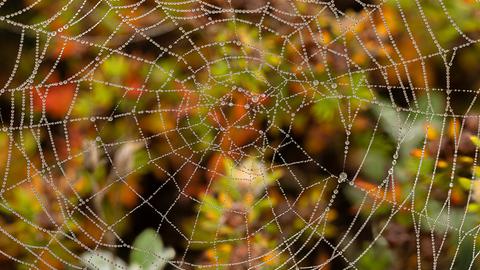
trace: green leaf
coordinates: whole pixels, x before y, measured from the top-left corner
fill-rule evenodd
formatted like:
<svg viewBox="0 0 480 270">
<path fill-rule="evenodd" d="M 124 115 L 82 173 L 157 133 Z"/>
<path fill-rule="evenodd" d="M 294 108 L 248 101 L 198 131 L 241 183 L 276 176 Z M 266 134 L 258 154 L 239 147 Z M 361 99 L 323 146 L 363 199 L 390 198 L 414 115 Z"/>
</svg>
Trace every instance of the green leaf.
<svg viewBox="0 0 480 270">
<path fill-rule="evenodd" d="M 130 263 L 133 265 L 139 265 L 141 269 L 155 270 L 159 270 L 163 269 L 169 260 L 173 259 L 175 255 L 175 251 L 171 248 L 164 248 L 163 242 L 160 237 L 155 230 L 151 229 L 146 229 L 136 238 L 133 244 L 134 249 L 132 251 L 130 255 Z"/>
<path fill-rule="evenodd" d="M 357 265 L 358 269 L 362 270 L 364 269 L 375 270 L 390 269 L 394 261 L 393 255 L 389 249 L 384 245 L 380 243 L 376 243 L 372 246 L 371 246 L 363 256 L 359 258 Z"/>
<path fill-rule="evenodd" d="M 328 98 L 320 99 L 315 102 L 311 109 L 313 114 L 319 122 L 329 122 L 334 120 L 335 118 L 336 111 L 338 110 L 338 100 L 334 98 Z"/>
<path fill-rule="evenodd" d="M 96 251 L 84 253 L 81 257 L 85 265 L 88 269 L 97 270 L 122 270 L 127 269 L 126 263 L 121 259 L 117 257 L 110 252 L 106 251 Z"/>
</svg>

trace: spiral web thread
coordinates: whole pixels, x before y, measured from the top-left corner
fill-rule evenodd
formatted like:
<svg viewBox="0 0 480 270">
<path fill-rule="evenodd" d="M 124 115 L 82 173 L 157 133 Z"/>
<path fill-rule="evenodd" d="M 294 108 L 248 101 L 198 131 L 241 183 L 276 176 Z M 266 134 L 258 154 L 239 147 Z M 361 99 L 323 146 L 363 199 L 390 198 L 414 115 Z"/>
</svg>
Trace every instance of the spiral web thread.
<svg viewBox="0 0 480 270">
<path fill-rule="evenodd" d="M 0 228 L 2 241 L 21 247 L 30 259 L 15 258 L 8 250 L 0 250 L 3 256 L 28 269 L 56 269 L 61 268 L 86 269 L 80 253 L 91 251 L 120 248 L 135 249 L 116 232 L 116 226 L 143 207 L 161 220 L 156 229 L 169 227 L 185 245 L 167 265 L 177 269 L 207 268 L 296 269 L 322 269 L 335 260 L 341 260 L 346 269 L 361 269 L 358 263 L 381 238 L 400 211 L 410 213 L 416 249 L 416 268 L 436 268 L 453 234 L 457 248 L 447 265 L 454 267 L 462 242 L 473 239 L 470 268 L 479 254 L 475 243 L 479 228 L 466 208 L 474 199 L 476 174 L 472 174 L 466 202 L 460 209 L 461 216 L 452 216 L 452 192 L 458 183 L 459 146 L 470 138 L 465 136 L 468 121 L 478 127 L 470 135 L 479 136 L 477 89 L 454 89 L 451 79 L 455 72 L 455 62 L 463 52 L 478 45 L 479 39 L 463 31 L 449 11 L 452 4 L 444 0 L 428 1 L 448 24 L 441 26 L 452 30 L 459 37 L 454 45 L 443 45 L 435 24 L 424 10 L 424 3 L 419 0 L 409 2 L 418 16 L 406 17 L 404 0 L 383 1 L 372 4 L 352 0 L 360 9 L 355 14 L 340 10 L 334 1 L 252 1 L 237 9 L 237 2 L 169 1 L 64 1 L 60 3 L 37 1 L 28 1 L 20 10 L 1 10 L 0 25 L 17 35 L 17 54 L 9 75 L 1 90 L 2 131 L 8 140 L 1 154 L 3 166 L 1 207 L 15 220 L 20 220 L 32 230 L 51 239 L 44 245 L 32 245 L 30 239 L 20 239 L 7 228 Z M 185 199 L 202 209 L 204 201 L 186 191 L 194 183 L 193 174 L 200 171 L 207 175 L 204 193 L 209 194 L 216 178 L 229 174 L 205 165 L 213 152 L 232 158 L 235 167 L 240 168 L 249 157 L 258 160 L 261 173 L 280 169 L 283 176 L 272 185 L 287 202 L 284 211 L 271 206 L 272 218 L 252 231 L 248 230 L 248 211 L 226 210 L 244 217 L 246 231 L 238 239 L 223 239 L 213 235 L 207 243 L 216 251 L 223 242 L 246 241 L 247 257 L 235 262 L 222 261 L 217 257 L 212 264 L 189 260 L 195 240 L 196 227 L 188 231 L 173 219 L 179 209 L 175 206 Z M 314 106 L 333 101 L 334 121 L 343 131 L 335 136 L 344 139 L 343 152 L 335 153 L 344 163 L 331 169 L 325 158 L 318 158 L 293 134 L 297 117 Z M 68 169 L 75 160 L 87 160 L 97 152 L 111 168 L 110 181 L 87 196 L 77 193 L 74 177 Z M 32 188 L 33 194 L 54 227 L 48 228 L 18 212 L 8 194 L 38 177 L 52 192 L 52 199 Z M 388 131 L 394 139 L 391 156 L 381 178 L 371 188 L 357 183 L 371 152 L 380 146 L 373 142 Z M 122 218 L 110 225 L 93 205 L 96 198 L 112 192 L 114 186 L 123 186 L 139 200 Z M 345 190 L 353 190 L 361 195 L 345 231 L 339 231 L 336 243 L 324 236 L 331 210 Z M 107 113 L 73 113 L 81 97 L 93 95 L 93 85 L 103 85 L 106 91 L 118 91 L 121 96 Z M 124 59 L 133 73 L 137 67 L 147 67 L 141 81 L 135 87 L 98 75 L 106 61 L 113 57 Z M 126 179 L 147 166 L 163 173 L 165 177 L 148 196 L 142 195 Z M 48 118 L 47 92 L 64 91 L 62 86 L 74 87 L 66 112 L 58 119 Z M 277 246 L 256 254 L 250 244 L 251 238 L 264 233 L 267 225 L 274 225 L 282 236 Z M 58 80 L 49 81 L 63 59 L 68 59 L 67 52 L 72 43 L 80 51 L 88 51 L 74 68 L 75 72 Z M 81 226 L 80 217 L 101 228 L 102 234 L 92 245 L 84 245 L 71 230 L 70 226 Z M 352 153 L 356 121 L 366 112 L 373 121 L 366 132 L 370 135 L 359 153 Z M 447 187 L 441 196 L 433 194 L 443 150 L 450 151 L 453 157 L 446 173 Z M 434 123 L 438 124 L 439 147 L 432 157 L 434 165 L 426 174 L 428 181 L 420 181 Z M 308 218 L 297 211 L 296 202 L 311 189 L 322 190 Z M 356 247 L 359 237 L 377 217 L 377 211 L 382 206 L 388 210 L 367 246 Z M 242 145 L 222 142 L 223 135 L 232 128 L 254 134 L 254 139 Z M 419 156 L 412 175 L 399 175 L 396 169 L 401 158 L 413 160 L 409 153 L 418 146 Z M 151 202 L 155 196 L 163 196 L 168 183 L 173 184 L 176 194 L 164 212 Z M 122 162 L 119 152 L 129 155 L 140 149 L 149 157 L 144 165 L 131 167 Z M 93 140 L 80 148 L 73 146 L 70 130 L 79 124 Z M 407 54 L 399 49 L 401 45 L 393 31 L 387 8 L 395 14 L 397 33 L 407 37 L 411 51 Z M 280 220 L 287 215 L 293 215 L 303 220 L 303 227 L 288 235 L 281 232 L 289 225 Z M 141 126 L 141 119 L 151 115 L 164 127 L 160 133 L 147 133 Z M 329 258 L 313 265 L 306 258 L 320 246 L 330 247 Z M 442 88 L 432 85 L 428 70 L 432 60 L 442 64 L 442 70 L 434 74 L 445 82 Z M 257 92 L 242 86 L 233 78 L 243 73 L 263 86 Z M 314 167 L 321 176 L 312 183 L 303 181 L 302 166 Z M 423 262 L 422 235 L 428 237 L 433 258 L 428 266 Z M 128 118 L 129 130 L 120 130 L 118 135 L 106 134 L 107 127 Z M 238 107 L 243 107 L 241 116 L 234 123 L 216 118 Z M 28 20 L 28 14 L 37 9 L 48 10 L 49 17 L 35 23 Z M 119 22 L 107 34 L 96 30 L 112 16 Z M 160 162 L 173 156 L 183 161 L 171 172 Z M 273 81 L 257 73 L 251 65 L 267 69 L 280 79 Z M 457 96 L 465 97 L 465 111 L 455 110 L 450 102 Z M 25 165 L 26 177 L 13 174 L 10 169 L 17 161 Z M 186 166 L 193 167 L 192 178 L 180 181 L 179 173 Z M 161 76 L 160 84 L 172 83 L 175 88 L 149 87 L 156 76 Z M 295 200 L 288 200 L 286 180 L 298 190 Z M 34 137 L 34 152 L 28 151 L 23 136 L 27 133 Z M 161 62 L 168 58 L 185 73 L 180 75 Z M 230 89 L 222 96 L 212 96 L 211 85 Z M 226 65 L 230 73 L 217 75 L 212 69 L 219 63 Z M 242 31 L 244 25 L 257 30 L 257 35 L 249 40 Z M 449 136 L 453 125 L 453 147 L 447 150 L 441 142 Z M 55 43 L 59 52 L 54 59 L 46 62 L 48 52 Z M 272 37 L 281 45 L 270 51 L 265 43 Z M 270 191 L 265 184 L 257 199 L 269 199 Z M 242 168 L 245 178 L 231 181 L 250 181 L 254 172 Z M 36 96 L 45 94 L 40 111 L 34 108 Z M 60 146 L 53 140 L 58 129 L 62 132 L 64 144 Z M 213 38 L 222 31 L 235 38 L 220 41 Z M 171 93 L 181 96 L 174 107 L 167 104 Z M 206 126 L 213 139 L 196 132 L 198 126 Z M 129 103 L 129 110 L 121 109 L 130 92 L 137 94 Z M 296 93 L 281 91 L 290 84 L 301 85 Z M 194 119 L 189 112 L 197 109 L 207 112 L 199 119 Z M 61 223 L 48 213 L 54 206 L 62 217 Z M 163 152 L 154 149 L 159 140 L 168 145 L 168 150 Z M 342 29 L 335 37 L 326 38 L 329 28 Z M 418 41 L 419 30 L 426 35 L 422 40 L 432 45 L 429 49 Z M 399 181 L 407 181 L 408 190 L 397 191 Z M 478 146 L 471 154 L 473 168 L 477 163 Z M 47 253 L 61 263 L 54 265 L 44 259 Z M 73 203 L 64 193 L 69 189 L 78 202 Z M 283 253 L 287 258 L 277 264 L 270 264 Z M 439 208 L 429 208 L 434 198 L 440 201 Z M 478 1 L 467 5 L 478 13 Z M 24 56 L 27 50 L 34 50 L 34 59 Z M 409 26 L 414 20 L 424 27 L 420 29 Z M 413 74 L 411 65 L 418 65 L 420 74 Z M 369 65 L 362 64 L 356 55 L 368 59 Z M 54 22 L 66 14 L 70 16 L 60 24 Z M 333 18 L 326 26 L 321 23 L 323 17 Z M 233 66 L 246 59 L 243 70 Z M 148 44 L 139 51 L 134 48 L 139 43 Z M 286 53 L 295 54 L 296 60 L 287 59 Z M 382 56 L 372 50 L 372 41 L 376 50 L 385 52 Z M 175 119 L 169 126 L 163 116 Z M 287 70 L 280 65 L 285 62 L 293 68 Z M 19 75 L 25 69 L 29 70 L 26 78 Z M 324 66 L 320 73 L 313 62 Z M 54 244 L 64 250 L 60 253 L 53 249 Z M 8 7 L 8 1 L 2 1 L 0 8 Z M 366 89 L 362 95 L 355 93 L 359 88 Z M 277 59 L 275 63 L 267 62 L 266 57 Z M 432 99 L 442 96 L 440 105 Z M 421 102 L 417 96 L 421 94 L 426 98 Z M 168 40 L 157 40 L 160 34 Z M 61 244 L 68 241 L 75 247 Z M 195 215 L 194 225 L 201 216 Z"/>
</svg>

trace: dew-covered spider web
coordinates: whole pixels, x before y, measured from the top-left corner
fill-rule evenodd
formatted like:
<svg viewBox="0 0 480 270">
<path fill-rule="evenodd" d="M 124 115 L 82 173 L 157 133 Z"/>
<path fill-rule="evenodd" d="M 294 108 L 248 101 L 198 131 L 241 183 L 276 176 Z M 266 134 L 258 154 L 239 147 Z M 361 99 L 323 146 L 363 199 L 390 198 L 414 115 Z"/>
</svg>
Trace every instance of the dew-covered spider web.
<svg viewBox="0 0 480 270">
<path fill-rule="evenodd" d="M 0 5 L 0 184 L 0 269 L 366 269 L 479 269 L 480 167 L 479 168 L 480 104 L 477 99 L 480 85 L 480 2 L 472 0 L 206 0 L 62 0 L 1 0 Z"/>
</svg>

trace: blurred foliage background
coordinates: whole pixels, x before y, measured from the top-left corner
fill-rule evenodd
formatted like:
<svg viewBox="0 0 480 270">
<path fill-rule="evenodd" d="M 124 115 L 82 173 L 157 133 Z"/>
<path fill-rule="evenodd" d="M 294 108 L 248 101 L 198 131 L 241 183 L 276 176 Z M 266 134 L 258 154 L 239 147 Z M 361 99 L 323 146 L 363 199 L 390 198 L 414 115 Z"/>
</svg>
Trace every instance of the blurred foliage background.
<svg viewBox="0 0 480 270">
<path fill-rule="evenodd" d="M 472 0 L 302 1 L 265 0 L 151 1 L 110 0 L 100 1 L 5 0 L 0 3 L 0 83 L 0 179 L 0 269 L 18 269 L 287 269 L 317 266 L 321 269 L 478 269 L 478 223 L 480 219 L 480 192 L 478 160 L 480 107 L 477 100 L 480 69 L 480 3 Z"/>
</svg>

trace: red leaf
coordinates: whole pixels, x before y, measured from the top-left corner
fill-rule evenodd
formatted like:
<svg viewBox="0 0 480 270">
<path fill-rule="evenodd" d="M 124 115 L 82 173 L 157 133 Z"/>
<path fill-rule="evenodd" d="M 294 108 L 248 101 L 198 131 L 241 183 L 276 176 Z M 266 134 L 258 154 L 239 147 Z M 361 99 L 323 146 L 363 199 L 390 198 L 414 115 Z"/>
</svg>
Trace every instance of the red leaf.
<svg viewBox="0 0 480 270">
<path fill-rule="evenodd" d="M 68 111 L 73 98 L 76 87 L 76 84 L 67 84 L 65 85 L 56 86 L 45 88 L 44 87 L 38 88 L 32 88 L 31 90 L 33 93 L 33 107 L 35 112 L 42 112 L 44 106 L 46 113 L 53 117 L 58 118 L 64 118 Z"/>
</svg>

